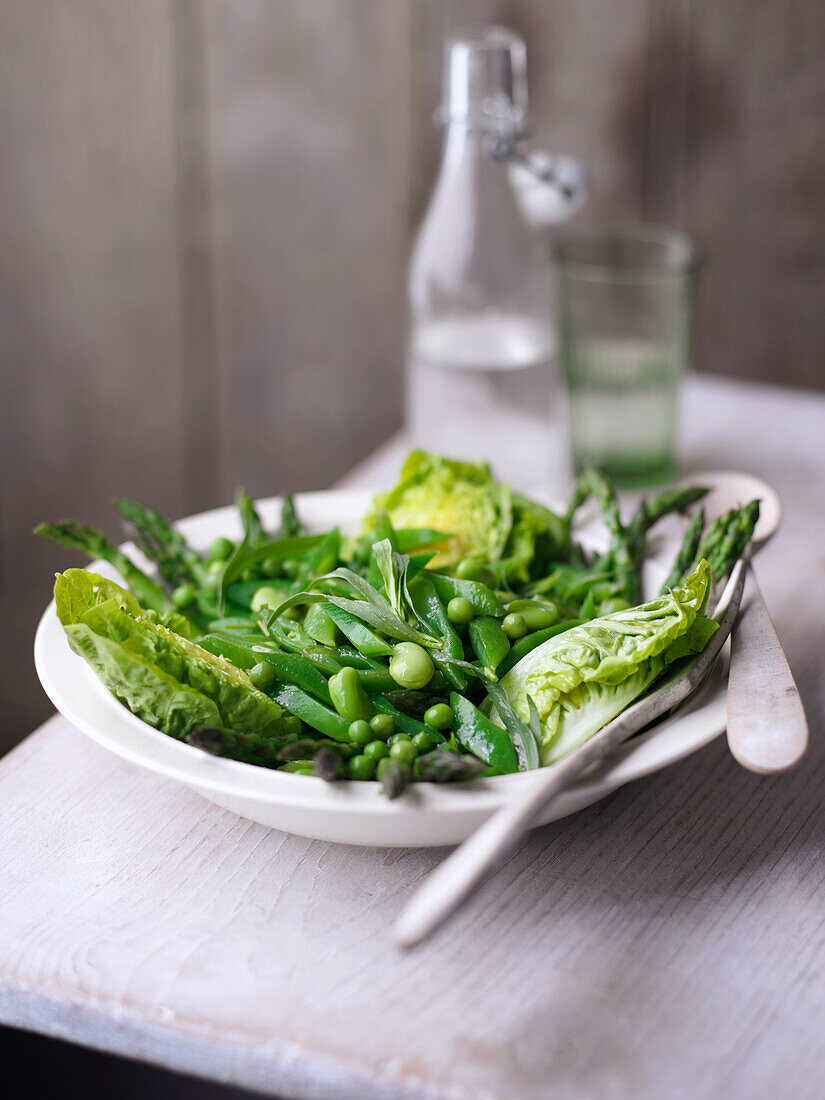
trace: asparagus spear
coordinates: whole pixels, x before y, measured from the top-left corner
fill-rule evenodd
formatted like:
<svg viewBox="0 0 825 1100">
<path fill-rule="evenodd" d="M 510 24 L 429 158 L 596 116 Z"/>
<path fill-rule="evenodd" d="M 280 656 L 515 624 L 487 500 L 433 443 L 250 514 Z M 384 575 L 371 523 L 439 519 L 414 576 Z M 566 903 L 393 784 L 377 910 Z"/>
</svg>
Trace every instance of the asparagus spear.
<svg viewBox="0 0 825 1100">
<path fill-rule="evenodd" d="M 260 542 L 264 541 L 267 537 L 251 496 L 241 487 L 236 492 L 235 503 L 240 515 L 244 532 L 244 538 L 247 548 L 251 548 Z"/>
<path fill-rule="evenodd" d="M 116 498 L 113 503 L 123 517 L 125 530 L 155 563 L 161 576 L 172 589 L 188 582 L 199 588 L 208 584 L 208 574 L 206 562 L 187 543 L 183 536 L 161 515 L 153 509 L 134 500 Z"/>
<path fill-rule="evenodd" d="M 733 509 L 714 522 L 700 544 L 697 554 L 698 558 L 705 557 L 710 564 L 714 577 L 717 582 L 727 576 L 736 560 L 742 555 L 752 536 L 759 517 L 760 506 L 758 500 L 754 500 L 745 506 Z"/>
<path fill-rule="evenodd" d="M 419 779 L 432 782 L 449 782 L 459 780 L 471 780 L 479 778 L 489 767 L 484 762 L 471 755 L 459 755 L 453 752 L 442 750 L 436 750 L 419 757 L 416 763 L 416 775 Z"/>
<path fill-rule="evenodd" d="M 280 754 L 285 744 L 285 740 L 276 740 L 258 733 L 233 731 L 217 727 L 199 727 L 186 734 L 185 739 L 189 744 L 212 755 L 230 758 L 250 763 L 277 768 L 284 761 Z"/>
<path fill-rule="evenodd" d="M 279 538 L 291 537 L 304 534 L 306 530 L 299 520 L 295 509 L 293 497 L 290 495 L 284 496 L 281 512 L 281 526 Z"/>
<path fill-rule="evenodd" d="M 666 490 L 645 503 L 648 516 L 647 530 L 666 515 L 684 511 L 691 505 L 706 496 L 709 491 L 707 487 L 699 486 L 686 487 Z"/>
<path fill-rule="evenodd" d="M 593 467 L 589 467 L 585 472 L 592 493 L 602 511 L 606 525 L 611 534 L 611 545 L 609 551 L 609 561 L 600 559 L 598 566 L 603 569 L 612 567 L 615 571 L 617 593 L 625 597 L 631 605 L 638 602 L 638 571 L 637 552 L 630 537 L 643 544 L 644 540 L 644 531 L 639 532 L 635 527 L 632 532 L 622 524 L 617 496 L 614 488 L 603 472 Z"/>
<path fill-rule="evenodd" d="M 692 558 L 685 567 L 675 583 L 680 583 L 696 566 L 702 558 L 707 559 L 717 584 L 727 577 L 735 562 L 743 553 L 751 539 L 759 516 L 759 500 L 754 500 L 746 505 L 732 509 L 715 519 L 699 543 Z M 675 574 L 675 567 L 667 581 L 671 582 Z"/>
<path fill-rule="evenodd" d="M 678 552 L 671 571 L 663 585 L 661 591 L 663 595 L 668 589 L 678 586 L 680 582 L 688 573 L 692 564 L 695 560 L 705 523 L 705 513 L 704 508 L 700 507 L 691 518 L 685 531 L 682 543 Z"/>
<path fill-rule="evenodd" d="M 98 529 L 69 520 L 54 523 L 43 523 L 34 528 L 34 534 L 73 550 L 81 551 L 93 559 L 97 558 L 107 561 L 117 569 L 133 593 L 144 607 L 164 614 L 173 608 L 161 586 L 149 577 L 120 550 L 111 543 L 103 532 Z"/>
</svg>

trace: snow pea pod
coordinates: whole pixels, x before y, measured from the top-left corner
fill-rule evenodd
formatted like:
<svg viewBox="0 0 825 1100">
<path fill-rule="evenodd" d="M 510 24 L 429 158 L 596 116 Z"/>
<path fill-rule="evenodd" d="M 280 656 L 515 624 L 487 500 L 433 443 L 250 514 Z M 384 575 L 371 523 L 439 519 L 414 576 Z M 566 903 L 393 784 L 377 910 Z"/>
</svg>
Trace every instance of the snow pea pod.
<svg viewBox="0 0 825 1100">
<path fill-rule="evenodd" d="M 371 693 L 397 690 L 398 686 L 390 674 L 389 669 L 385 666 L 383 667 L 356 670 L 362 686 L 366 692 Z"/>
<path fill-rule="evenodd" d="M 334 675 L 341 670 L 343 664 L 337 657 L 334 650 L 322 645 L 310 645 L 303 652 L 303 656 L 318 669 L 329 677 Z"/>
<path fill-rule="evenodd" d="M 276 652 L 263 646 L 254 646 L 216 635 L 208 635 L 200 640 L 199 644 L 210 652 L 227 659 L 238 667 L 247 671 L 262 661 L 274 669 L 279 681 L 299 687 L 326 702 L 330 702 L 330 694 L 325 677 L 310 661 L 300 654 Z"/>
<path fill-rule="evenodd" d="M 421 576 L 409 589 L 411 601 L 416 612 L 424 621 L 432 632 L 444 638 L 444 648 L 450 657 L 461 661 L 465 659 L 463 644 L 457 632 L 448 617 L 445 606 L 438 594 L 431 579 Z M 451 666 L 440 660 L 436 653 L 432 653 L 433 663 L 442 673 L 450 685 L 459 691 L 466 690 L 469 678 L 463 669 Z"/>
<path fill-rule="evenodd" d="M 198 639 L 197 644 L 202 648 L 216 656 L 223 657 L 242 670 L 248 671 L 258 662 L 259 657 L 254 654 L 250 646 L 241 644 L 234 640 L 218 634 L 208 634 Z"/>
<path fill-rule="evenodd" d="M 342 665 L 350 665 L 360 670 L 379 668 L 386 668 L 386 664 L 381 662 L 374 658 L 368 657 L 361 653 L 354 646 L 337 646 L 334 651 L 335 658 L 340 661 Z"/>
<path fill-rule="evenodd" d="M 455 737 L 463 747 L 488 764 L 495 774 L 505 774 L 519 771 L 517 755 L 509 733 L 484 716 L 473 704 L 462 695 L 453 692 L 450 698 L 450 705 L 455 717 Z"/>
<path fill-rule="evenodd" d="M 308 725 L 336 741 L 349 743 L 349 722 L 337 713 L 300 688 L 284 684 L 273 696 L 278 703 Z"/>
<path fill-rule="evenodd" d="M 510 651 L 510 642 L 501 624 L 501 620 L 490 616 L 480 616 L 473 619 L 468 626 L 469 638 L 474 651 L 482 666 L 495 675 L 500 663 Z"/>
<path fill-rule="evenodd" d="M 269 651 L 258 654 L 259 658 L 274 669 L 279 681 L 290 684 L 303 689 L 325 702 L 329 702 L 331 697 L 326 679 L 319 670 L 301 655 L 292 653 L 279 653 Z"/>
<path fill-rule="evenodd" d="M 573 627 L 580 625 L 583 620 L 577 619 L 562 622 L 546 628 L 532 632 L 513 644 L 509 652 L 502 661 L 498 669 L 498 676 L 502 677 L 525 656 L 545 641 Z"/>
<path fill-rule="evenodd" d="M 360 652 L 369 657 L 393 655 L 393 647 L 352 614 L 332 603 L 325 606 L 332 621 Z"/>
<path fill-rule="evenodd" d="M 463 597 L 469 600 L 475 611 L 476 615 L 486 615 L 500 617 L 504 616 L 504 607 L 490 587 L 477 581 L 463 580 L 438 573 L 431 573 L 431 579 L 441 600 L 446 604 L 455 597 Z"/>
<path fill-rule="evenodd" d="M 331 647 L 335 646 L 338 636 L 336 627 L 323 604 L 311 604 L 308 608 L 303 621 L 303 628 L 310 636 L 323 645 Z"/>
</svg>

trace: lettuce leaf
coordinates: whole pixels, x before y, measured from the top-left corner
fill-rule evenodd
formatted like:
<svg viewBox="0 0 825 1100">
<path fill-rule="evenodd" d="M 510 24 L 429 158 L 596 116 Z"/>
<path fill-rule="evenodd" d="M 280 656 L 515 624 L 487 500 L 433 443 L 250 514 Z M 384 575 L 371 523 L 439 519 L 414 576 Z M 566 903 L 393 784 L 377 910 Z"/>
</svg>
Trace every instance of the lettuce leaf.
<svg viewBox="0 0 825 1100">
<path fill-rule="evenodd" d="M 173 737 L 182 738 L 193 728 L 206 725 L 246 732 L 280 733 L 285 712 L 281 706 L 253 686 L 246 673 L 170 629 L 156 612 L 144 611 L 133 595 L 110 580 L 81 569 L 71 569 L 57 576 L 55 588 L 56 611 L 73 650 L 85 658 L 111 692 L 138 717 Z"/>
<path fill-rule="evenodd" d="M 388 491 L 376 495 L 364 520 L 363 531 L 370 532 L 381 509 L 386 509 L 394 528 L 430 528 L 448 533 L 449 537 L 435 548 L 439 551 L 430 567 L 443 570 L 464 558 L 476 558 L 495 562 L 502 556 L 511 532 L 513 513 L 512 493 L 509 486 L 496 484 L 487 463 L 452 460 L 422 451 L 412 451 L 404 462 L 398 483 Z"/>
<path fill-rule="evenodd" d="M 535 703 L 541 724 L 543 764 L 550 764 L 572 751 L 614 718 L 651 685 L 671 663 L 681 657 L 701 651 L 717 627 L 704 613 L 712 579 L 707 561 L 702 561 L 682 586 L 650 602 L 584 623 L 541 644 L 519 662 L 500 680 L 514 708 L 526 722 L 530 719 L 530 697 Z"/>
</svg>

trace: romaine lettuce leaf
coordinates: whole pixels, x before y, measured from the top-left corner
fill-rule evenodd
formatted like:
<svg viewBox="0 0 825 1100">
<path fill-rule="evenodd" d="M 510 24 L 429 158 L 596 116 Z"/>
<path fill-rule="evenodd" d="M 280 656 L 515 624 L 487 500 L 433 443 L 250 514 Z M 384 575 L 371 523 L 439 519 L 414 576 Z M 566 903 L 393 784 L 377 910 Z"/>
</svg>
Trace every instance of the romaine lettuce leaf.
<svg viewBox="0 0 825 1100">
<path fill-rule="evenodd" d="M 712 580 L 708 564 L 703 560 L 683 585 L 650 602 L 585 623 L 548 640 L 519 661 L 501 680 L 513 706 L 526 722 L 530 719 L 529 698 L 533 699 L 541 721 L 543 764 L 550 764 L 573 750 L 604 726 L 647 689 L 675 659 L 702 650 L 717 626 L 704 613 Z"/>
<path fill-rule="evenodd" d="M 430 565 L 443 570 L 465 557 L 497 561 L 504 551 L 512 526 L 512 493 L 509 486 L 496 484 L 487 463 L 455 461 L 422 451 L 412 451 L 404 462 L 398 483 L 391 489 L 376 496 L 364 520 L 363 531 L 371 532 L 380 509 L 386 509 L 394 528 L 430 528 L 448 533 L 450 537 L 437 548 L 439 552 Z"/>
<path fill-rule="evenodd" d="M 254 687 L 245 672 L 166 627 L 157 613 L 144 611 L 130 593 L 113 582 L 85 570 L 72 569 L 56 576 L 55 593 L 57 612 L 72 648 L 87 660 L 110 691 L 136 715 L 163 732 L 179 738 L 198 726 L 210 725 L 246 732 L 279 733 L 283 726 L 284 708 Z"/>
</svg>

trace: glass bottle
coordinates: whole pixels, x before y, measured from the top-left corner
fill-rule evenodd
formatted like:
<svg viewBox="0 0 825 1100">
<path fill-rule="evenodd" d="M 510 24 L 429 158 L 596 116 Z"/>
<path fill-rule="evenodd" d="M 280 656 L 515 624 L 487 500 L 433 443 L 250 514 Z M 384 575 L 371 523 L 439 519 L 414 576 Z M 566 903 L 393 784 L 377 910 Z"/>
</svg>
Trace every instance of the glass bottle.
<svg viewBox="0 0 825 1100">
<path fill-rule="evenodd" d="M 442 160 L 432 196 L 413 249 L 408 282 L 409 326 L 406 392 L 407 427 L 415 445 L 453 457 L 486 458 L 500 478 L 539 481 L 547 478 L 555 448 L 550 428 L 551 396 L 551 363 L 555 350 L 546 266 L 542 261 L 534 230 L 526 221 L 512 178 L 514 168 L 523 175 L 530 162 L 517 151 L 517 142 L 526 135 L 527 88 L 525 44 L 519 36 L 506 28 L 485 26 L 459 34 L 446 42 L 443 97 L 435 120 L 445 126 Z M 576 205 L 571 188 L 565 192 L 570 209 Z"/>
</svg>

